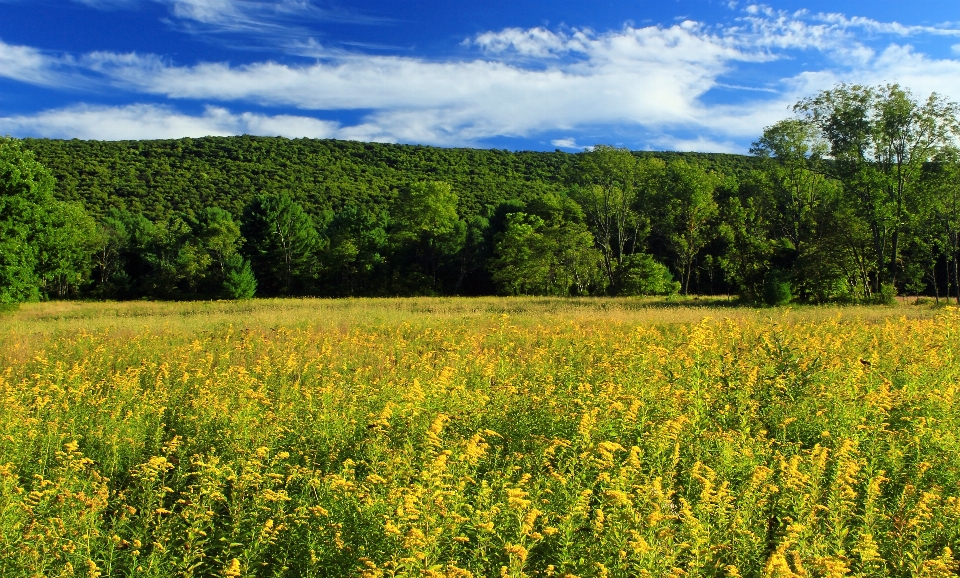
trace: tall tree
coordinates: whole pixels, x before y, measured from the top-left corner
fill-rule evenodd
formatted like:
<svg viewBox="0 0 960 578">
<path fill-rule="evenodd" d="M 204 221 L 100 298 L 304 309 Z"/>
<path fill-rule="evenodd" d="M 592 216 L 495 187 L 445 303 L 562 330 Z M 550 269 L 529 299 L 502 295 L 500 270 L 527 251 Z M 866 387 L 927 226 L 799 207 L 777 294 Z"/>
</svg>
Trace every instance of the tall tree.
<svg viewBox="0 0 960 578">
<path fill-rule="evenodd" d="M 244 248 L 260 287 L 265 293 L 275 295 L 304 295 L 309 293 L 317 274 L 318 253 L 321 248 L 321 241 L 313 220 L 289 194 L 257 196 L 245 210 L 240 231 L 246 240 Z"/>
<path fill-rule="evenodd" d="M 691 279 L 697 257 L 701 251 L 717 234 L 715 219 L 718 215 L 719 209 L 713 194 L 721 182 L 721 177 L 697 165 L 691 165 L 680 159 L 667 164 L 665 184 L 660 205 L 660 224 L 663 236 L 673 252 L 676 269 L 679 273 L 682 290 L 685 295 L 689 294 Z"/>
<path fill-rule="evenodd" d="M 242 257 L 240 253 L 243 242 L 239 226 L 233 219 L 231 213 L 216 207 L 208 207 L 201 214 L 197 227 L 197 235 L 202 249 L 211 268 L 207 273 L 207 282 L 203 292 L 209 296 L 232 298 L 252 298 L 257 285 L 248 260 Z"/>
<path fill-rule="evenodd" d="M 0 143 L 0 302 L 5 303 L 34 300 L 38 299 L 40 282 L 36 268 L 38 260 L 37 249 L 37 236 L 41 228 L 43 205 L 51 203 L 54 184 L 54 178 L 48 170 L 35 160 L 33 154 L 22 149 L 19 142 L 10 138 L 1 138 Z"/>
<path fill-rule="evenodd" d="M 34 300 L 42 296 L 62 298 L 75 291 L 87 280 L 90 272 L 91 241 L 94 235 L 94 223 L 80 205 L 55 200 L 53 196 L 55 181 L 50 171 L 35 160 L 32 152 L 23 150 L 19 141 L 9 138 L 0 138 L 0 302 L 14 302 Z"/>
<path fill-rule="evenodd" d="M 124 269 L 123 254 L 128 248 L 130 241 L 130 236 L 122 213 L 115 210 L 97 222 L 97 229 L 91 240 L 93 247 L 92 253 L 94 282 L 93 294 L 99 296 L 121 296 L 125 290 L 129 290 L 130 280 Z"/>
<path fill-rule="evenodd" d="M 755 196 L 749 196 L 743 200 L 737 197 L 732 197 L 723 205 L 721 223 L 718 229 L 719 236 L 726 242 L 727 248 L 719 260 L 720 265 L 728 279 L 739 292 L 741 296 L 751 300 L 758 300 L 762 294 L 764 276 L 770 268 L 770 261 L 774 251 L 774 244 L 770 238 L 770 226 L 767 213 L 760 206 L 759 199 Z"/>
<path fill-rule="evenodd" d="M 394 217 L 391 228 L 391 241 L 396 250 L 398 259 L 397 264 L 404 263 L 409 267 L 405 274 L 398 275 L 405 292 L 410 291 L 412 285 L 428 292 L 439 291 L 438 272 L 442 265 L 453 258 L 463 247 L 466 241 L 467 225 L 460 217 L 458 210 L 459 196 L 448 182 L 436 181 L 424 181 L 414 183 L 403 189 L 394 206 Z"/>
<path fill-rule="evenodd" d="M 909 90 L 894 84 L 875 87 L 842 84 L 797 103 L 795 109 L 805 121 L 815 126 L 829 145 L 830 163 L 826 165 L 841 182 L 848 201 L 871 230 L 876 273 L 872 290 L 878 291 L 881 283 L 896 283 L 900 265 L 901 238 L 911 221 L 924 165 L 935 157 L 951 140 L 957 109 L 956 105 L 933 93 L 924 101 L 917 101 Z"/>
<path fill-rule="evenodd" d="M 386 211 L 379 211 L 356 205 L 348 205 L 336 213 L 326 229 L 326 236 L 329 242 L 323 258 L 325 279 L 323 293 L 337 295 L 375 294 L 382 284 L 377 282 L 376 276 L 384 264 L 388 248 L 388 239 L 387 230 L 390 218 Z"/>
<path fill-rule="evenodd" d="M 495 257 L 489 262 L 493 278 L 501 293 L 507 294 L 564 295 L 585 293 L 595 281 L 599 270 L 600 254 L 594 247 L 594 239 L 584 224 L 573 221 L 556 220 L 548 223 L 541 216 L 518 212 L 507 215 L 506 229 L 496 238 Z"/>
<path fill-rule="evenodd" d="M 649 218 L 640 212 L 646 198 L 659 187 L 664 165 L 659 159 L 639 159 L 628 150 L 601 145 L 580 156 L 573 181 L 578 185 L 572 189 L 572 195 L 583 209 L 603 259 L 603 267 L 610 287 L 615 287 L 616 271 L 627 255 L 641 251 L 641 245 L 649 231 Z"/>
<path fill-rule="evenodd" d="M 36 239 L 38 255 L 37 268 L 41 291 L 47 296 L 60 299 L 77 294 L 81 286 L 87 282 L 93 269 L 92 257 L 96 247 L 97 228 L 96 223 L 78 203 L 54 202 L 47 203 L 41 210 L 41 227 Z"/>
</svg>

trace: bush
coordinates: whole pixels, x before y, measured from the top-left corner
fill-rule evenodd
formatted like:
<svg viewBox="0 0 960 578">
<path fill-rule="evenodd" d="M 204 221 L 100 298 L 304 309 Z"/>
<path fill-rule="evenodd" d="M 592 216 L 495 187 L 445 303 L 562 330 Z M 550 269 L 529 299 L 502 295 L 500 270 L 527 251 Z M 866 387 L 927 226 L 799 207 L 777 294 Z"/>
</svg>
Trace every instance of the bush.
<svg viewBox="0 0 960 578">
<path fill-rule="evenodd" d="M 893 284 L 882 283 L 878 292 L 874 294 L 873 299 L 875 303 L 883 305 L 892 305 L 896 304 L 897 289 Z"/>
<path fill-rule="evenodd" d="M 626 256 L 617 271 L 617 281 L 616 286 L 618 295 L 674 295 L 680 290 L 680 284 L 674 280 L 672 275 L 667 267 L 654 259 L 651 255 L 644 253 L 638 253 Z"/>
<path fill-rule="evenodd" d="M 778 271 L 774 270 L 769 272 L 764 279 L 763 294 L 764 303 L 770 306 L 780 306 L 788 304 L 793 299 L 791 283 L 788 274 L 782 271 Z"/>
</svg>

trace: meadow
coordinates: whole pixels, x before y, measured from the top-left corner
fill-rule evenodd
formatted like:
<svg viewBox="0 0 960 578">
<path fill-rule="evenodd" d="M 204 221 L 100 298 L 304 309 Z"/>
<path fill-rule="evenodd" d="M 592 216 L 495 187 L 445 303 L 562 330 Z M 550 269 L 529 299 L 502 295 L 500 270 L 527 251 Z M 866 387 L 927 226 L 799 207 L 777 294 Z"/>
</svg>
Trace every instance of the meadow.
<svg viewBox="0 0 960 578">
<path fill-rule="evenodd" d="M 736 308 L 724 300 L 665 303 L 638 299 L 417 298 L 166 303 L 37 303 L 0 313 L 0 576 L 116 576 L 601 577 L 726 576 L 731 577 L 956 576 L 960 535 L 960 311 L 929 306 L 765 309 Z"/>
</svg>

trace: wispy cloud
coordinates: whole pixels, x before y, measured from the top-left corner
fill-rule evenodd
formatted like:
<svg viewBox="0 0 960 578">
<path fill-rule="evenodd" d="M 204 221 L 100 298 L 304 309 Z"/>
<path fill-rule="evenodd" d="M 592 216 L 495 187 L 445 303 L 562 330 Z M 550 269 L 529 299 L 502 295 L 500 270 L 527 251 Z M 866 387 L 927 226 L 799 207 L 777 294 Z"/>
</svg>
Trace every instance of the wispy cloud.
<svg viewBox="0 0 960 578">
<path fill-rule="evenodd" d="M 102 10 L 133 9 L 148 4 L 158 4 L 168 7 L 169 16 L 164 19 L 166 24 L 178 30 L 213 41 L 221 41 L 233 45 L 258 46 L 262 48 L 281 49 L 293 54 L 299 54 L 297 47 L 316 35 L 316 24 L 331 22 L 376 25 L 386 24 L 389 20 L 368 15 L 357 9 L 343 7 L 330 3 L 323 5 L 323 0 L 72 0 L 78 3 Z"/>
<path fill-rule="evenodd" d="M 795 100 L 841 81 L 870 83 L 899 81 L 921 93 L 936 91 L 960 99 L 960 61 L 929 56 L 902 42 L 922 35 L 957 36 L 954 27 L 905 26 L 843 15 L 777 11 L 764 5 L 749 5 L 730 25 L 712 26 L 687 20 L 668 26 L 626 26 L 618 30 L 515 28 L 484 32 L 463 42 L 475 58 L 443 60 L 367 54 L 327 48 L 313 39 L 298 41 L 299 49 L 321 59 L 310 64 L 294 65 L 269 61 L 237 66 L 222 61 L 182 65 L 154 55 L 95 52 L 75 57 L 48 55 L 28 47 L 0 44 L 0 75 L 35 84 L 75 83 L 77 78 L 133 93 L 195 101 L 296 108 L 305 111 L 370 110 L 363 119 L 353 126 L 334 126 L 308 117 L 244 117 L 213 106 L 202 116 L 179 115 L 171 108 L 124 109 L 117 112 L 126 127 L 135 127 L 137 110 L 143 112 L 144 135 L 181 129 L 212 132 L 288 130 L 346 138 L 456 145 L 476 144 L 497 136 L 528 137 L 549 132 L 572 135 L 553 144 L 577 149 L 577 133 L 585 127 L 614 126 L 621 131 L 650 134 L 666 146 L 731 151 L 786 114 Z M 258 10 L 311 10 L 311 3 L 226 0 L 168 0 L 182 19 L 229 28 L 231 21 L 241 26 Z M 740 65 L 767 66 L 806 54 L 818 56 L 818 67 L 753 86 L 731 79 Z M 45 113 L 30 127 L 68 127 L 68 115 L 90 119 L 107 109 L 72 108 Z M 735 104 L 719 104 L 705 96 L 718 90 L 744 91 L 752 96 Z M 889 39 L 867 43 L 858 31 L 865 31 Z M 129 129 L 113 128 L 103 133 L 117 134 Z M 693 133 L 698 136 L 679 138 L 670 135 Z"/>
<path fill-rule="evenodd" d="M 338 123 L 300 116 L 282 115 L 273 116 L 250 113 L 234 114 L 221 107 L 207 107 L 202 115 L 190 115 L 179 112 L 171 107 L 146 104 L 136 104 L 118 107 L 79 106 L 45 111 L 38 114 L 0 117 L 0 133 L 7 134 L 22 132 L 50 138 L 74 138 L 108 140 L 152 139 L 249 134 L 292 137 L 329 138 L 337 136 L 340 128 Z"/>
</svg>

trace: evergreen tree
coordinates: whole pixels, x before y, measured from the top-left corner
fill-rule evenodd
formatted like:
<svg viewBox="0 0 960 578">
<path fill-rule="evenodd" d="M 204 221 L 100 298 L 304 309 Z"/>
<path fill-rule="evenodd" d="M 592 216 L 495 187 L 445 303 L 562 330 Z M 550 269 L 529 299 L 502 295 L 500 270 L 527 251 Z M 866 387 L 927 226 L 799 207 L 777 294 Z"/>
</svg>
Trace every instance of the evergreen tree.
<svg viewBox="0 0 960 578">
<path fill-rule="evenodd" d="M 307 295 L 313 290 L 318 266 L 318 253 L 321 248 L 321 241 L 313 220 L 288 194 L 257 196 L 245 210 L 240 231 L 246 240 L 244 248 L 262 292 L 269 295 Z"/>
<path fill-rule="evenodd" d="M 250 299 L 255 295 L 257 288 L 257 282 L 249 262 L 238 254 L 234 254 L 227 259 L 224 270 L 224 278 L 222 284 L 222 296 L 229 299 Z"/>
</svg>

